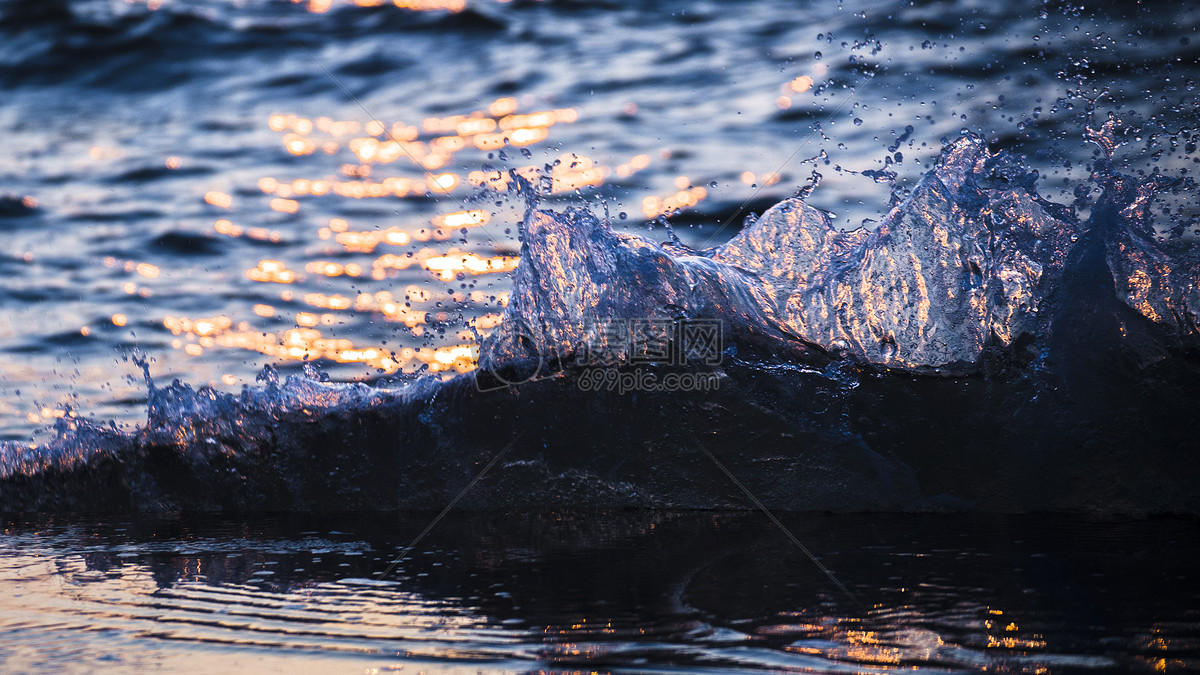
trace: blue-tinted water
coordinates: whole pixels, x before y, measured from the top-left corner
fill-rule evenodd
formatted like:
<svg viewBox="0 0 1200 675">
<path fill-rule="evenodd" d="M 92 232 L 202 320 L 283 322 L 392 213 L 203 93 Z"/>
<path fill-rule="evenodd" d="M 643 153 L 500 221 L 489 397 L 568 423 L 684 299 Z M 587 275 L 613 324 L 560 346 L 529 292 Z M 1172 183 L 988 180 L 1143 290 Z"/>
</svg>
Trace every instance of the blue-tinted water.
<svg viewBox="0 0 1200 675">
<path fill-rule="evenodd" d="M 1085 182 L 1093 149 L 1083 141 L 1085 97 L 1098 98 L 1097 117 L 1113 109 L 1149 122 L 1119 160 L 1135 169 L 1188 167 L 1197 39 L 1195 10 L 1172 4 L 1096 10 L 1064 3 L 1009 5 L 697 3 L 478 2 L 457 13 L 334 3 L 242 2 L 5 2 L 0 20 L 2 181 L 5 296 L 0 322 L 0 434 L 20 441 L 62 414 L 128 423 L 143 419 L 144 387 L 122 355 L 138 351 L 153 359 L 152 376 L 236 391 L 269 362 L 296 368 L 307 356 L 344 381 L 432 367 L 451 372 L 471 367 L 471 320 L 485 334 L 495 322 L 508 283 L 502 271 L 455 277 L 458 250 L 505 267 L 517 248 L 512 200 L 474 199 L 469 174 L 484 168 L 540 167 L 560 160 L 557 204 L 591 204 L 634 231 L 674 197 L 682 236 L 695 244 L 724 240 L 750 209 L 760 211 L 808 179 L 814 155 L 825 181 L 810 199 L 847 227 L 879 221 L 887 210 L 890 186 L 852 171 L 893 171 L 910 186 L 933 161 L 942 142 L 969 127 L 1001 147 L 1025 153 L 1041 174 L 1041 192 L 1066 204 L 1094 189 Z M 372 119 L 416 144 L 378 149 L 388 137 L 365 127 Z M 504 140 L 497 122 L 520 132 L 521 148 L 482 150 Z M 449 225 L 485 223 L 467 230 L 434 224 L 437 216 L 477 210 Z M 432 180 L 453 184 L 448 194 L 429 193 Z M 448 263 L 432 272 L 423 261 L 450 255 Z"/>
<path fill-rule="evenodd" d="M 0 441 L 0 504 L 48 510 L 180 511 L 171 517 L 8 518 L 0 548 L 0 573 L 9 582 L 0 629 L 4 670 L 197 669 L 621 672 L 959 670 L 1053 672 L 1197 669 L 1196 521 L 1097 521 L 1084 518 L 784 515 L 783 522 L 857 598 L 843 592 L 759 513 L 635 511 L 447 516 L 392 573 L 386 567 L 457 494 L 459 508 L 522 504 L 755 507 L 697 447 L 696 433 L 771 505 L 824 509 L 1068 509 L 1107 513 L 1193 510 L 1194 314 L 1160 317 L 1152 280 L 1173 271 L 1180 295 L 1197 292 L 1182 254 L 1125 267 L 1127 306 L 1154 324 L 1149 329 L 1123 315 L 1104 329 L 1154 349 L 1119 361 L 1121 379 L 1038 380 L 1104 365 L 1085 329 L 1051 334 L 1047 353 L 990 364 L 985 379 L 874 377 L 867 371 L 801 368 L 782 360 L 728 362 L 719 396 L 594 395 L 559 382 L 491 395 L 460 379 L 440 389 L 430 381 L 474 369 L 481 339 L 496 330 L 509 300 L 524 198 L 502 188 L 513 168 L 541 193 L 541 208 L 586 207 L 616 228 L 666 241 L 665 213 L 683 245 L 702 249 L 731 239 L 746 220 L 822 176 L 807 200 L 842 229 L 875 228 L 935 164 L 945 143 L 976 133 L 992 149 L 1025 155 L 1011 178 L 1056 204 L 1063 223 L 1087 223 L 1107 175 L 1113 195 L 1155 172 L 1186 179 L 1196 167 L 1200 10 L 1167 2 L 1099 8 L 1071 4 L 482 1 L 377 2 L 8 2 L 0 2 Z M 1185 251 L 1196 239 L 1195 188 L 1183 183 L 1150 207 L 1162 250 Z M 203 510 L 432 508 L 407 516 L 201 516 Z M 265 364 L 296 373 L 311 362 L 334 380 L 382 383 L 390 389 L 339 389 L 300 379 L 253 389 Z M 1087 132 L 1117 118 L 1112 168 Z M 74 431 L 79 416 L 129 432 Z M 1063 287 L 1090 298 L 1094 279 L 1080 274 Z M 907 353 L 885 338 L 877 344 L 885 361 Z M 162 389 L 172 378 L 206 390 Z M 1157 331 L 1169 319 L 1187 338 Z M 154 390 L 134 361 L 145 358 Z"/>
</svg>

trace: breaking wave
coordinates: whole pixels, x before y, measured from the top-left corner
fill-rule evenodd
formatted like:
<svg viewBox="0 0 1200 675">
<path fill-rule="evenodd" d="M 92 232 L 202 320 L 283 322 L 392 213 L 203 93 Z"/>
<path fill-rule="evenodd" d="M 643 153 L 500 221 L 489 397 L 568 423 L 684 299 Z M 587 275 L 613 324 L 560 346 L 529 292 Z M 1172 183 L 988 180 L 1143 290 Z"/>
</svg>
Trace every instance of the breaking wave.
<svg viewBox="0 0 1200 675">
<path fill-rule="evenodd" d="M 264 385 L 235 396 L 179 383 L 149 387 L 148 422 L 133 433 L 66 418 L 48 445 L 0 445 L 0 510 L 335 510 L 441 508 L 471 485 L 459 504 L 469 508 L 569 506 L 706 508 L 750 506 L 711 459 L 716 456 L 766 507 L 782 509 L 1198 512 L 1195 403 L 1200 400 L 1200 259 L 1185 241 L 1155 234 L 1146 207 L 1164 189 L 1194 196 L 1191 183 L 1121 175 L 1112 168 L 1112 123 L 1092 133 L 1105 152 L 1092 176 L 1104 191 L 1085 223 L 1069 207 L 1043 200 L 1033 187 L 1038 176 L 1014 156 L 968 135 L 945 147 L 935 167 L 874 231 L 836 229 L 826 214 L 806 203 L 808 188 L 774 206 L 722 246 L 701 251 L 619 232 L 587 210 L 543 211 L 526 183 L 521 258 L 503 323 L 482 344 L 478 371 L 445 381 L 425 377 L 395 388 L 325 383 L 316 374 L 279 380 L 267 370 Z M 688 352 L 683 327 L 712 327 L 704 355 Z M 669 375 L 689 386 L 660 387 Z"/>
</svg>

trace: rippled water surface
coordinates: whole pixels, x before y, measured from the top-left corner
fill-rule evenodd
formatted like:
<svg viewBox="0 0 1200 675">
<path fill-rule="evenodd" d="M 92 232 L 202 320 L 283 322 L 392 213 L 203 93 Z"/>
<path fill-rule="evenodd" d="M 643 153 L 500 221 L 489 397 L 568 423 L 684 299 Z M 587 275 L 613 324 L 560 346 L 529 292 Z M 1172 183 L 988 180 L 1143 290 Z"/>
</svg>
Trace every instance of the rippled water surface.
<svg viewBox="0 0 1200 675">
<path fill-rule="evenodd" d="M 779 504 L 815 508 L 1068 508 L 1110 513 L 1195 509 L 1188 472 L 1196 328 L 1195 312 L 1159 317 L 1162 306 L 1195 308 L 1196 146 L 1200 131 L 1200 8 L 1181 2 L 1095 7 L 1069 2 L 586 2 L 582 0 L 216 0 L 0 0 L 0 502 L 55 510 L 130 509 L 176 516 L 6 517 L 0 545 L 0 670 L 579 672 L 1175 671 L 1200 669 L 1200 539 L 1195 520 L 1094 521 L 1077 517 L 783 515 L 790 537 L 759 512 L 600 511 L 452 513 L 423 534 L 435 515 L 203 516 L 185 510 L 441 508 L 465 487 L 463 506 L 526 504 L 754 506 L 725 478 L 740 474 Z M 978 175 L 998 201 L 1014 181 L 1055 219 L 1027 248 L 1134 221 L 1146 231 L 1104 244 L 1128 282 L 1106 339 L 1158 349 L 1126 359 L 1133 385 L 1095 375 L 1085 331 L 1046 345 L 1063 363 L 1014 370 L 989 362 L 991 380 L 876 378 L 782 363 L 730 363 L 719 396 L 688 398 L 595 396 L 562 381 L 490 398 L 466 380 L 431 382 L 477 368 L 481 340 L 500 327 L 521 253 L 522 179 L 539 193 L 543 210 L 584 206 L 599 218 L 538 216 L 556 241 L 541 246 L 547 270 L 578 253 L 574 270 L 609 291 L 639 279 L 594 275 L 590 249 L 563 244 L 598 222 L 701 250 L 728 241 L 756 214 L 805 187 L 804 223 L 829 222 L 861 243 L 957 139 L 961 156 L 1006 157 Z M 960 311 L 927 300 L 884 316 L 868 301 L 861 321 L 827 337 L 862 336 L 884 363 L 940 365 L 874 334 L 910 310 L 952 323 Z M 737 269 L 781 263 L 762 235 L 738 255 L 689 257 L 689 270 Z M 923 269 L 915 253 L 906 277 L 887 261 L 844 289 L 874 299 Z M 1131 197 L 1153 171 L 1180 180 L 1152 206 Z M 726 476 L 692 447 L 697 429 L 721 456 L 749 458 Z M 297 372 L 307 363 L 309 376 L 391 387 L 332 388 L 306 378 L 277 381 L 264 365 Z M 1088 220 L 1105 179 L 1126 214 Z M 562 284 L 530 293 L 529 315 L 577 289 Z M 975 178 L 952 184 L 955 207 L 984 199 Z M 523 435 L 530 439 L 478 486 L 471 479 Z M 1124 408 L 1089 387 L 1101 382 L 1131 400 Z M 820 263 L 834 270 L 849 259 L 832 243 Z M 1013 254 L 1017 270 L 1040 279 L 1044 267 Z M 1084 374 L 1067 387 L 1023 377 Z M 1098 298 L 1085 274 L 1064 287 Z M 791 306 L 794 328 L 821 309 Z M 1003 301 L 1030 295 L 1014 275 Z M 809 279 L 784 265 L 772 281 Z M 974 359 L 996 330 L 974 336 Z M 945 214 L 911 201 L 935 225 Z M 1124 409 L 1140 425 L 1120 434 Z"/>
<path fill-rule="evenodd" d="M 1123 167 L 1173 171 L 1190 166 L 1199 16 L 1193 7 L 1167 3 L 1098 10 L 1057 3 L 784 4 L 769 2 L 358 2 L 11 2 L 0 3 L 0 114 L 1 273 L 5 278 L 0 328 L 0 435 L 22 441 L 60 416 L 82 415 L 125 423 L 143 420 L 144 387 L 122 355 L 145 354 L 155 377 L 236 390 L 268 363 L 319 362 L 336 380 L 472 369 L 479 339 L 499 321 L 517 248 L 513 199 L 476 188 L 500 181 L 490 170 L 518 169 L 553 196 L 546 205 L 587 204 L 623 228 L 644 230 L 647 219 L 667 212 L 692 246 L 727 240 L 746 214 L 787 196 L 817 168 L 826 179 L 810 202 L 837 214 L 842 228 L 877 222 L 887 210 L 892 172 L 900 189 L 920 177 L 945 140 L 971 128 L 999 147 L 1027 154 L 1045 195 L 1088 209 L 1087 99 L 1147 125 L 1119 157 Z"/>
<path fill-rule="evenodd" d="M 762 514 L 588 512 L 448 516 L 395 567 L 388 564 L 428 523 L 434 514 L 313 518 L 6 521 L 0 564 L 6 590 L 0 602 L 0 658 L 8 671 L 163 668 L 178 670 L 255 669 L 322 672 L 884 672 L 898 668 L 932 671 L 1073 672 L 1179 671 L 1200 667 L 1200 589 L 1195 572 L 1200 540 L 1194 521 L 1095 522 L 1071 518 L 791 515 L 784 522 L 846 586 L 844 594 Z"/>
</svg>

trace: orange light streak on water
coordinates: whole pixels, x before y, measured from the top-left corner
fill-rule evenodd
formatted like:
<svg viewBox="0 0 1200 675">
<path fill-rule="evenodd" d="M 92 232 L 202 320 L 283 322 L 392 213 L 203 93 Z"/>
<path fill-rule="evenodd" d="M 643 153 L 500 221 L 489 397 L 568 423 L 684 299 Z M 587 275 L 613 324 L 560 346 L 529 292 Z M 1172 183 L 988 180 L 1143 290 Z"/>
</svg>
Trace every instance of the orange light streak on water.
<svg viewBox="0 0 1200 675">
<path fill-rule="evenodd" d="M 218 191 L 209 191 L 204 196 L 204 201 L 211 205 L 227 209 L 232 207 L 233 201 L 231 195 Z"/>
<path fill-rule="evenodd" d="M 668 215 L 683 209 L 693 207 L 707 196 L 707 190 L 702 187 L 692 187 L 663 198 L 650 196 L 643 199 L 642 206 L 643 216 L 649 220 L 661 216 Z"/>
<path fill-rule="evenodd" d="M 499 256 L 488 258 L 483 258 L 474 254 L 460 252 L 452 249 L 447 255 L 430 258 L 422 262 L 422 266 L 428 270 L 436 273 L 445 281 L 453 280 L 458 274 L 463 273 L 474 275 L 509 272 L 515 270 L 521 258 L 513 256 Z"/>
<path fill-rule="evenodd" d="M 293 271 L 288 269 L 282 261 L 265 259 L 260 261 L 256 267 L 246 271 L 245 276 L 252 281 L 289 284 L 294 282 L 300 277 Z"/>
</svg>

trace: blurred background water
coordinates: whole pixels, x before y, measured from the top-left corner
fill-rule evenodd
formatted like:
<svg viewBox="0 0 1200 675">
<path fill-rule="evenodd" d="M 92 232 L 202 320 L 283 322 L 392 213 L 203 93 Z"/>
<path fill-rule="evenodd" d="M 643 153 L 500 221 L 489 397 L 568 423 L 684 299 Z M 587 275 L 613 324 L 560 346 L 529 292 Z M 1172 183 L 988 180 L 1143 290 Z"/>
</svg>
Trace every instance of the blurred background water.
<svg viewBox="0 0 1200 675">
<path fill-rule="evenodd" d="M 269 363 L 288 371 L 311 361 L 339 381 L 469 372 L 479 339 L 500 320 L 516 252 L 521 201 L 503 190 L 509 168 L 534 182 L 551 208 L 584 204 L 622 228 L 666 239 L 663 215 L 692 247 L 729 238 L 746 218 L 822 174 L 811 200 L 845 228 L 874 225 L 930 165 L 945 141 L 972 130 L 1040 170 L 1040 193 L 1086 214 L 1093 197 L 1085 127 L 1114 113 L 1129 129 L 1116 160 L 1123 171 L 1189 175 L 1195 160 L 1200 7 L 1162 2 L 1096 7 L 1058 1 L 821 3 L 433 0 L 0 1 L 0 440 L 41 440 L 55 419 L 79 415 L 129 426 L 145 419 L 145 385 L 130 356 L 147 356 L 153 378 L 237 390 Z M 624 672 L 959 670 L 1032 672 L 1200 669 L 1195 564 L 1200 546 L 1194 520 L 1097 523 L 1080 518 L 790 515 L 786 523 L 854 593 L 847 598 L 760 514 L 635 513 L 451 515 L 382 582 L 388 562 L 429 523 L 428 515 L 73 520 L 7 517 L 0 545 L 0 574 L 8 591 L 0 605 L 0 665 L 9 670 L 231 669 Z M 1194 234 L 1196 203 L 1188 195 L 1158 205 L 1162 224 Z"/>
<path fill-rule="evenodd" d="M 0 1 L 0 196 L 0 439 L 25 440 L 60 416 L 83 415 L 126 425 L 144 418 L 144 386 L 127 357 L 145 354 L 155 378 L 237 390 L 269 362 L 296 369 L 309 360 L 340 381 L 472 369 L 479 337 L 498 322 L 517 249 L 518 201 L 501 191 L 508 168 L 534 179 L 550 206 L 587 205 L 620 226 L 667 238 L 656 217 L 667 215 L 687 242 L 698 247 L 727 239 L 744 220 L 821 173 L 825 181 L 810 199 L 844 227 L 871 226 L 935 158 L 943 141 L 971 128 L 996 146 L 1024 153 L 1041 172 L 1042 194 L 1087 212 L 1089 148 L 1083 139 L 1091 99 L 1098 117 L 1115 110 L 1140 131 L 1120 160 L 1131 170 L 1187 171 L 1196 127 L 1195 84 L 1200 9 L 1172 2 L 1089 9 L 1069 2 L 947 3 L 630 2 L 445 0 L 44 1 Z"/>
</svg>

